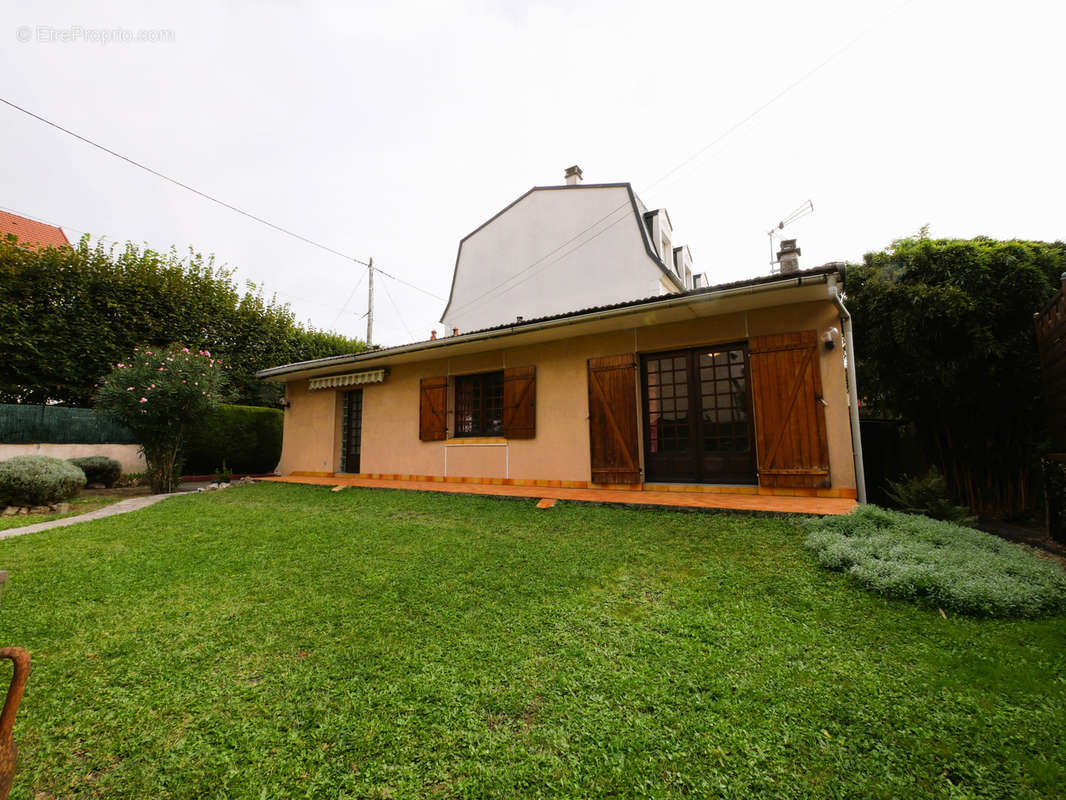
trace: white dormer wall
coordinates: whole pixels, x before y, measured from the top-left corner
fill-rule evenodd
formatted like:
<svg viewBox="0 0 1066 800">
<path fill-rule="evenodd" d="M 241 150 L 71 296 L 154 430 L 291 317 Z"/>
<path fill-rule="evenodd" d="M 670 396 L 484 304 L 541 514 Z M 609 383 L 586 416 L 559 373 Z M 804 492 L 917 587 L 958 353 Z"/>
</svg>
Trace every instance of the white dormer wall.
<svg viewBox="0 0 1066 800">
<path fill-rule="evenodd" d="M 687 290 L 694 288 L 691 253 L 687 245 L 684 245 L 679 247 L 675 247 L 672 254 L 671 262 L 680 279 Z"/>
<path fill-rule="evenodd" d="M 650 213 L 651 225 L 651 235 L 653 246 L 663 263 L 672 268 L 673 262 L 672 252 L 673 248 L 672 242 L 673 232 L 671 223 L 665 209 L 658 209 Z"/>
<path fill-rule="evenodd" d="M 647 236 L 642 206 L 626 184 L 585 184 L 535 188 L 462 240 L 456 262 L 451 293 L 442 321 L 448 329 L 457 328 L 463 333 L 513 322 L 519 316 L 528 319 L 681 291 L 681 278 L 674 278 L 672 247 L 663 258 L 658 249 L 673 236 L 665 211 L 654 214 L 661 219 L 652 236 Z"/>
</svg>

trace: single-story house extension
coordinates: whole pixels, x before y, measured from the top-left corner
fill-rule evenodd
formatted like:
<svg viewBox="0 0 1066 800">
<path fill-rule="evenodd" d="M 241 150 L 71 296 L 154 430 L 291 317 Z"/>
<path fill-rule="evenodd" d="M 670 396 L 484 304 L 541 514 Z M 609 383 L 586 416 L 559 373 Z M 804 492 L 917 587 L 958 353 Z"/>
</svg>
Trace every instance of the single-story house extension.
<svg viewBox="0 0 1066 800">
<path fill-rule="evenodd" d="M 285 383 L 284 445 L 279 470 L 284 475 L 314 475 L 575 487 L 611 486 L 639 489 L 658 484 L 771 494 L 863 498 L 857 409 L 840 338 L 850 319 L 840 299 L 845 273 L 843 264 L 832 265 L 555 314 L 404 345 L 274 367 L 258 373 L 265 380 Z"/>
</svg>

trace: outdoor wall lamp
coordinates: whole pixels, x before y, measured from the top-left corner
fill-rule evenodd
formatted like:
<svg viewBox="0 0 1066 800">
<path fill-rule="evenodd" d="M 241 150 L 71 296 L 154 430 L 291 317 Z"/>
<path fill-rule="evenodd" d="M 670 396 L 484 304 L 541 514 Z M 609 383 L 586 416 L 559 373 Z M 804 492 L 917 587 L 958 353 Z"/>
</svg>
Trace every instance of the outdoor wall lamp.
<svg viewBox="0 0 1066 800">
<path fill-rule="evenodd" d="M 835 347 L 840 335 L 839 330 L 835 327 L 830 327 L 823 336 L 824 345 L 826 350 L 833 350 Z"/>
</svg>

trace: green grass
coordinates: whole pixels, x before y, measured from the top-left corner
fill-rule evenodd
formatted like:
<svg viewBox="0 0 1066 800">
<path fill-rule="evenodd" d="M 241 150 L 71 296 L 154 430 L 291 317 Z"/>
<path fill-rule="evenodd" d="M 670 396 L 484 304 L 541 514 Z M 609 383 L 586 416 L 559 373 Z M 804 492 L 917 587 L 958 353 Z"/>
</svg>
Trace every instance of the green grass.
<svg viewBox="0 0 1066 800">
<path fill-rule="evenodd" d="M 941 608 L 977 616 L 1000 617 L 1034 617 L 1066 610 L 1066 574 L 1057 560 L 1039 557 L 1028 549 L 985 532 L 920 515 L 904 513 L 863 505 L 847 515 L 809 521 L 806 543 L 824 567 L 848 573 L 866 587 L 885 596 L 926 603 Z"/>
<path fill-rule="evenodd" d="M 803 546 L 802 526 L 787 519 L 615 509 L 562 503 L 550 511 L 535 510 L 534 503 L 448 495 L 261 484 L 175 498 L 135 513 L 0 542 L 0 564 L 11 571 L 2 614 L 3 642 L 30 647 L 36 664 L 15 732 L 21 751 L 13 798 L 434 797 L 1062 797 L 1066 773 L 1066 619 L 997 621 L 957 618 L 868 594 L 843 575 L 821 570 Z"/>
<path fill-rule="evenodd" d="M 69 501 L 71 508 L 69 513 L 30 514 L 10 517 L 0 517 L 0 531 L 26 526 L 82 514 L 105 507 L 124 499 L 129 499 L 130 495 L 118 495 L 110 496 L 98 494 L 76 497 Z"/>
</svg>

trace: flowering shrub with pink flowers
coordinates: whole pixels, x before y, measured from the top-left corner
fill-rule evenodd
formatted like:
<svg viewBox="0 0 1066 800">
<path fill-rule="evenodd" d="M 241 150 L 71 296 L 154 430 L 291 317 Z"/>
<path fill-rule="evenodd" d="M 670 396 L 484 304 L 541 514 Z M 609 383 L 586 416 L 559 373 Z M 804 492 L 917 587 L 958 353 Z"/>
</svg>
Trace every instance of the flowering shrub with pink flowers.
<svg viewBox="0 0 1066 800">
<path fill-rule="evenodd" d="M 180 477 L 182 450 L 189 426 L 224 398 L 228 366 L 206 350 L 197 350 L 175 344 L 165 348 L 136 348 L 128 359 L 115 365 L 111 372 L 96 387 L 95 408 L 129 427 L 138 437 L 147 463 L 149 479 L 154 492 L 173 492 Z"/>
</svg>

